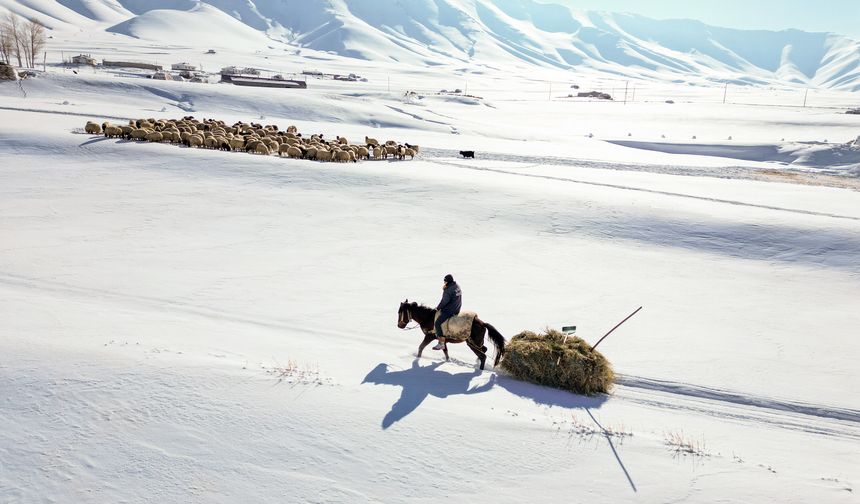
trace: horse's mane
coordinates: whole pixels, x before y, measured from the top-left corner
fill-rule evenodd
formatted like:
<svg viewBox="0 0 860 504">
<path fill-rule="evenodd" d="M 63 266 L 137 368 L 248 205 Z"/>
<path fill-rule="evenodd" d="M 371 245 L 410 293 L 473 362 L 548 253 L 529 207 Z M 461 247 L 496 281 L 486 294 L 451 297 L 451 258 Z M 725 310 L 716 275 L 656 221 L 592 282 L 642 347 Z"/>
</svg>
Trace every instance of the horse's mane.
<svg viewBox="0 0 860 504">
<path fill-rule="evenodd" d="M 420 303 L 414 302 L 409 302 L 411 303 L 407 303 L 410 307 L 414 309 L 416 308 L 425 311 L 430 311 L 434 312 L 437 311 L 433 308 Z"/>
</svg>

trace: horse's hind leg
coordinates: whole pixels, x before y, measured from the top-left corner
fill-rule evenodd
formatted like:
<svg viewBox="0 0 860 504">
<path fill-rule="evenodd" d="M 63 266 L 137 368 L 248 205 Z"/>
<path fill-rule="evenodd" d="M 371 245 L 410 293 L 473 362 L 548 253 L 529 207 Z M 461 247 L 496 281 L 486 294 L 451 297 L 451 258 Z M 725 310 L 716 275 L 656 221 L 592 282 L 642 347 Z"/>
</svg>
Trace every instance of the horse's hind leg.
<svg viewBox="0 0 860 504">
<path fill-rule="evenodd" d="M 425 335 L 425 338 L 419 346 L 417 354 L 417 357 L 421 357 L 424 348 L 431 342 L 435 339 L 435 335 Z"/>
<path fill-rule="evenodd" d="M 480 361 L 480 369 L 483 371 L 486 359 L 487 347 L 483 345 L 486 332 L 485 328 L 477 317 L 473 322 L 471 334 L 472 343 L 468 345 L 478 357 Z"/>
<path fill-rule="evenodd" d="M 480 364 L 480 369 L 484 370 L 485 363 L 486 359 L 486 347 L 479 347 L 479 346 L 472 341 L 467 340 L 467 344 L 471 350 L 475 353 L 479 360 Z M 483 352 L 481 349 L 483 348 Z"/>
<path fill-rule="evenodd" d="M 469 346 L 472 350 L 478 356 L 478 360 L 481 361 L 481 370 L 485 369 L 484 368 L 484 363 L 487 362 L 487 358 L 486 347 L 484 347 L 484 351 L 482 353 L 480 347 L 470 342 L 469 341 Z"/>
</svg>

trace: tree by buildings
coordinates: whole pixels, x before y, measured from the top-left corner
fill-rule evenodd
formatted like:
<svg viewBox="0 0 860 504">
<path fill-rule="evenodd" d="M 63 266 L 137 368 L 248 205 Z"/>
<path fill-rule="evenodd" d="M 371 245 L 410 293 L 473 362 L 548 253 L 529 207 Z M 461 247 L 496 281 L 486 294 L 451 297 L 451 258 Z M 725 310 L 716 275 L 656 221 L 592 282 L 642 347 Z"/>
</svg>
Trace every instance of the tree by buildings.
<svg viewBox="0 0 860 504">
<path fill-rule="evenodd" d="M 0 24 L 0 60 L 11 63 L 13 57 L 16 59 L 19 67 L 27 66 L 31 68 L 35 67 L 37 57 L 44 49 L 46 42 L 45 28 L 41 23 L 34 19 L 24 22 L 15 13 L 9 12 L 5 18 Z"/>
</svg>

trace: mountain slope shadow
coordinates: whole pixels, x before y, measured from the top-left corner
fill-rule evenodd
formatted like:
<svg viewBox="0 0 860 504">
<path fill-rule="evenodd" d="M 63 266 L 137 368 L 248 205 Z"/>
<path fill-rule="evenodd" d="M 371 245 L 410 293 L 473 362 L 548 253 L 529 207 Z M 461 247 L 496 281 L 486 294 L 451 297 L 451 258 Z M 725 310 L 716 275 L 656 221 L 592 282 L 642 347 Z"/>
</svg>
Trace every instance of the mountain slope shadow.
<svg viewBox="0 0 860 504">
<path fill-rule="evenodd" d="M 444 362 L 437 362 L 427 366 L 419 366 L 419 360 L 414 359 L 411 368 L 398 371 L 389 371 L 387 364 L 380 363 L 365 377 L 362 383 L 370 383 L 380 385 L 396 385 L 402 387 L 401 396 L 392 406 L 390 411 L 384 416 L 381 425 L 385 430 L 411 413 L 429 396 L 444 398 L 454 395 L 465 395 L 481 393 L 489 390 L 495 385 L 495 375 L 486 383 L 470 389 L 472 379 L 480 375 L 481 371 L 477 369 L 471 372 L 454 374 L 435 371 Z"/>
</svg>

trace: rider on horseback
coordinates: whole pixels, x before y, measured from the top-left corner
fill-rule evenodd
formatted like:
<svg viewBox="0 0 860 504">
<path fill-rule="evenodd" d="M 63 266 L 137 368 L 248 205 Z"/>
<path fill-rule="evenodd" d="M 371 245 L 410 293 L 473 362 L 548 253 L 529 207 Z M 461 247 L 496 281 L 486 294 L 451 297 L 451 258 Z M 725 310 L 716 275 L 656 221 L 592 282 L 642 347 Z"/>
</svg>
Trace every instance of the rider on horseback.
<svg viewBox="0 0 860 504">
<path fill-rule="evenodd" d="M 442 325 L 445 321 L 459 313 L 462 305 L 462 298 L 460 286 L 454 280 L 451 274 L 447 274 L 444 278 L 443 293 L 442 299 L 436 309 L 439 313 L 438 317 L 435 322 L 435 331 L 438 341 L 437 345 L 432 348 L 435 350 L 441 350 L 445 348 L 445 338 L 442 331 Z"/>
</svg>

